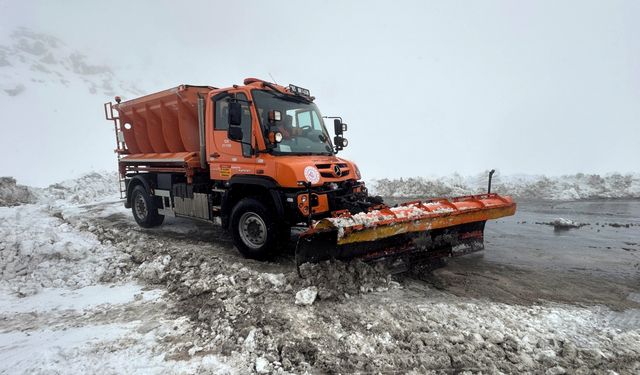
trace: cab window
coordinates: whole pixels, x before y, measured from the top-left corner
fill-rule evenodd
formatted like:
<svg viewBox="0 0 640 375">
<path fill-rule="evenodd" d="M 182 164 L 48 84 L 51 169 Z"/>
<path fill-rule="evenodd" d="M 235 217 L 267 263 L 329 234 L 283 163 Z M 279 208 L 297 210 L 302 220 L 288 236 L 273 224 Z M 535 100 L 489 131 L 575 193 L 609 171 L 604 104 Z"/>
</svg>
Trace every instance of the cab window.
<svg viewBox="0 0 640 375">
<path fill-rule="evenodd" d="M 216 98 L 215 117 L 214 130 L 228 130 L 228 107 L 229 109 L 228 100 L 230 96 L 226 95 L 221 97 Z"/>
<path fill-rule="evenodd" d="M 242 111 L 241 127 L 243 132 L 242 146 L 243 156 L 248 157 L 252 156 L 252 118 L 249 104 L 246 95 L 241 93 L 239 93 L 235 96 L 241 105 Z M 217 130 L 228 130 L 229 126 L 229 102 L 231 99 L 231 95 L 220 98 L 216 100 L 215 118 L 214 129 Z"/>
<path fill-rule="evenodd" d="M 322 126 L 317 114 L 315 111 L 303 110 L 305 111 L 296 110 L 292 111 L 287 111 L 287 115 L 295 115 L 295 124 L 292 125 L 299 128 L 308 127 L 314 130 L 322 130 Z"/>
</svg>

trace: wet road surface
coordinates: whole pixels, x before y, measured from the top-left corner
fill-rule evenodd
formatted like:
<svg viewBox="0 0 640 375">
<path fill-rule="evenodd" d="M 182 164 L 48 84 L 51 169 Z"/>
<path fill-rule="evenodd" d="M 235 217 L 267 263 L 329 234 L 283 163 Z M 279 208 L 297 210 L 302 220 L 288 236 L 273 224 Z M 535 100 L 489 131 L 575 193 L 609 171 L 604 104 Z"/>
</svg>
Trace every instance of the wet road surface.
<svg viewBox="0 0 640 375">
<path fill-rule="evenodd" d="M 485 250 L 479 253 L 449 260 L 447 267 L 436 270 L 432 275 L 424 275 L 424 279 L 443 289 L 458 295 L 515 303 L 533 303 L 546 300 L 584 305 L 603 304 L 615 309 L 640 308 L 640 200 L 602 200 L 595 201 L 560 202 L 538 201 L 519 201 L 516 215 L 487 223 L 485 234 Z M 587 225 L 575 229 L 559 230 L 547 224 L 560 217 Z"/>
</svg>

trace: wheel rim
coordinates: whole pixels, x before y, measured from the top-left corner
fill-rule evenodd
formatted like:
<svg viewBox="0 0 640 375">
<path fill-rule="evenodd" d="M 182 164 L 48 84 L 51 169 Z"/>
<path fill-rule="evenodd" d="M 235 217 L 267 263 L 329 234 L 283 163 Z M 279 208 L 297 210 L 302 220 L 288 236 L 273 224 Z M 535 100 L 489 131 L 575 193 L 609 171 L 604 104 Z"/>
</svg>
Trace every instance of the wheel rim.
<svg viewBox="0 0 640 375">
<path fill-rule="evenodd" d="M 146 217 L 148 212 L 146 202 L 143 197 L 142 194 L 138 193 L 135 197 L 134 202 L 134 207 L 136 214 L 139 218 L 144 220 Z"/>
<path fill-rule="evenodd" d="M 264 220 L 258 215 L 252 212 L 246 212 L 241 217 L 239 221 L 239 233 L 242 240 L 245 245 L 253 249 L 257 249 L 263 246 L 267 239 L 267 229 Z"/>
</svg>

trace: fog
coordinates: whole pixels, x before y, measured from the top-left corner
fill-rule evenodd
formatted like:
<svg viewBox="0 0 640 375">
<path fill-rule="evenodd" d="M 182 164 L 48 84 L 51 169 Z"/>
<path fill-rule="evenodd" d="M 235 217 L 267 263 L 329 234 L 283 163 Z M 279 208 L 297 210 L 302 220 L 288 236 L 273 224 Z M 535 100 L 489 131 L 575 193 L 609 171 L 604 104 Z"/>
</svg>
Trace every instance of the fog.
<svg viewBox="0 0 640 375">
<path fill-rule="evenodd" d="M 349 147 L 339 155 L 356 161 L 366 178 L 478 173 L 494 167 L 504 174 L 545 174 L 637 172 L 640 159 L 640 22 L 640 3 L 631 1 L 437 2 L 245 1 L 134 1 L 87 2 L 83 1 L 1 1 L 0 6 L 0 36 L 5 40 L 18 26 L 54 36 L 98 64 L 109 66 L 117 79 L 134 83 L 142 92 L 152 92 L 185 83 L 222 87 L 241 83 L 245 77 L 257 77 L 283 84 L 291 83 L 310 89 L 324 115 L 340 115 L 348 125 Z M 83 118 L 51 124 L 46 115 L 36 119 L 26 114 L 15 127 L 16 116 L 7 117 L 16 98 L 0 94 L 3 145 L 0 175 L 15 175 L 19 181 L 43 185 L 92 169 L 116 169 L 111 126 L 104 120 L 101 105 L 113 97 L 49 85 L 46 94 L 31 96 L 44 101 L 61 97 L 88 107 L 81 110 Z M 47 139 L 39 150 L 29 148 L 46 128 Z M 89 131 L 70 130 L 80 120 Z M 44 104 L 32 98 L 30 105 L 41 108 Z M 39 91 L 37 83 L 27 89 Z M 78 154 L 82 143 L 89 145 Z"/>
</svg>

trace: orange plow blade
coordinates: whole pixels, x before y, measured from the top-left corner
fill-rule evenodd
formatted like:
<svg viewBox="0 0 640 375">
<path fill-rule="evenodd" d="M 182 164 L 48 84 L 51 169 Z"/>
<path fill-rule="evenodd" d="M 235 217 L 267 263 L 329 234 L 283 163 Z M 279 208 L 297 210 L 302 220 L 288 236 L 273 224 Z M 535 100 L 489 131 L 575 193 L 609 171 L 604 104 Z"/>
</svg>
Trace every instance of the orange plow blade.
<svg viewBox="0 0 640 375">
<path fill-rule="evenodd" d="M 444 199 L 408 202 L 394 207 L 383 206 L 378 209 L 353 215 L 347 212 L 336 212 L 332 218 L 327 218 L 314 222 L 308 230 L 300 235 L 296 250 L 296 262 L 297 266 L 307 262 L 316 262 L 329 259 L 347 259 L 358 258 L 369 260 L 394 256 L 408 257 L 437 258 L 462 255 L 484 249 L 484 225 L 487 220 L 513 215 L 517 207 L 510 197 L 503 197 L 496 194 L 484 194 Z"/>
</svg>

